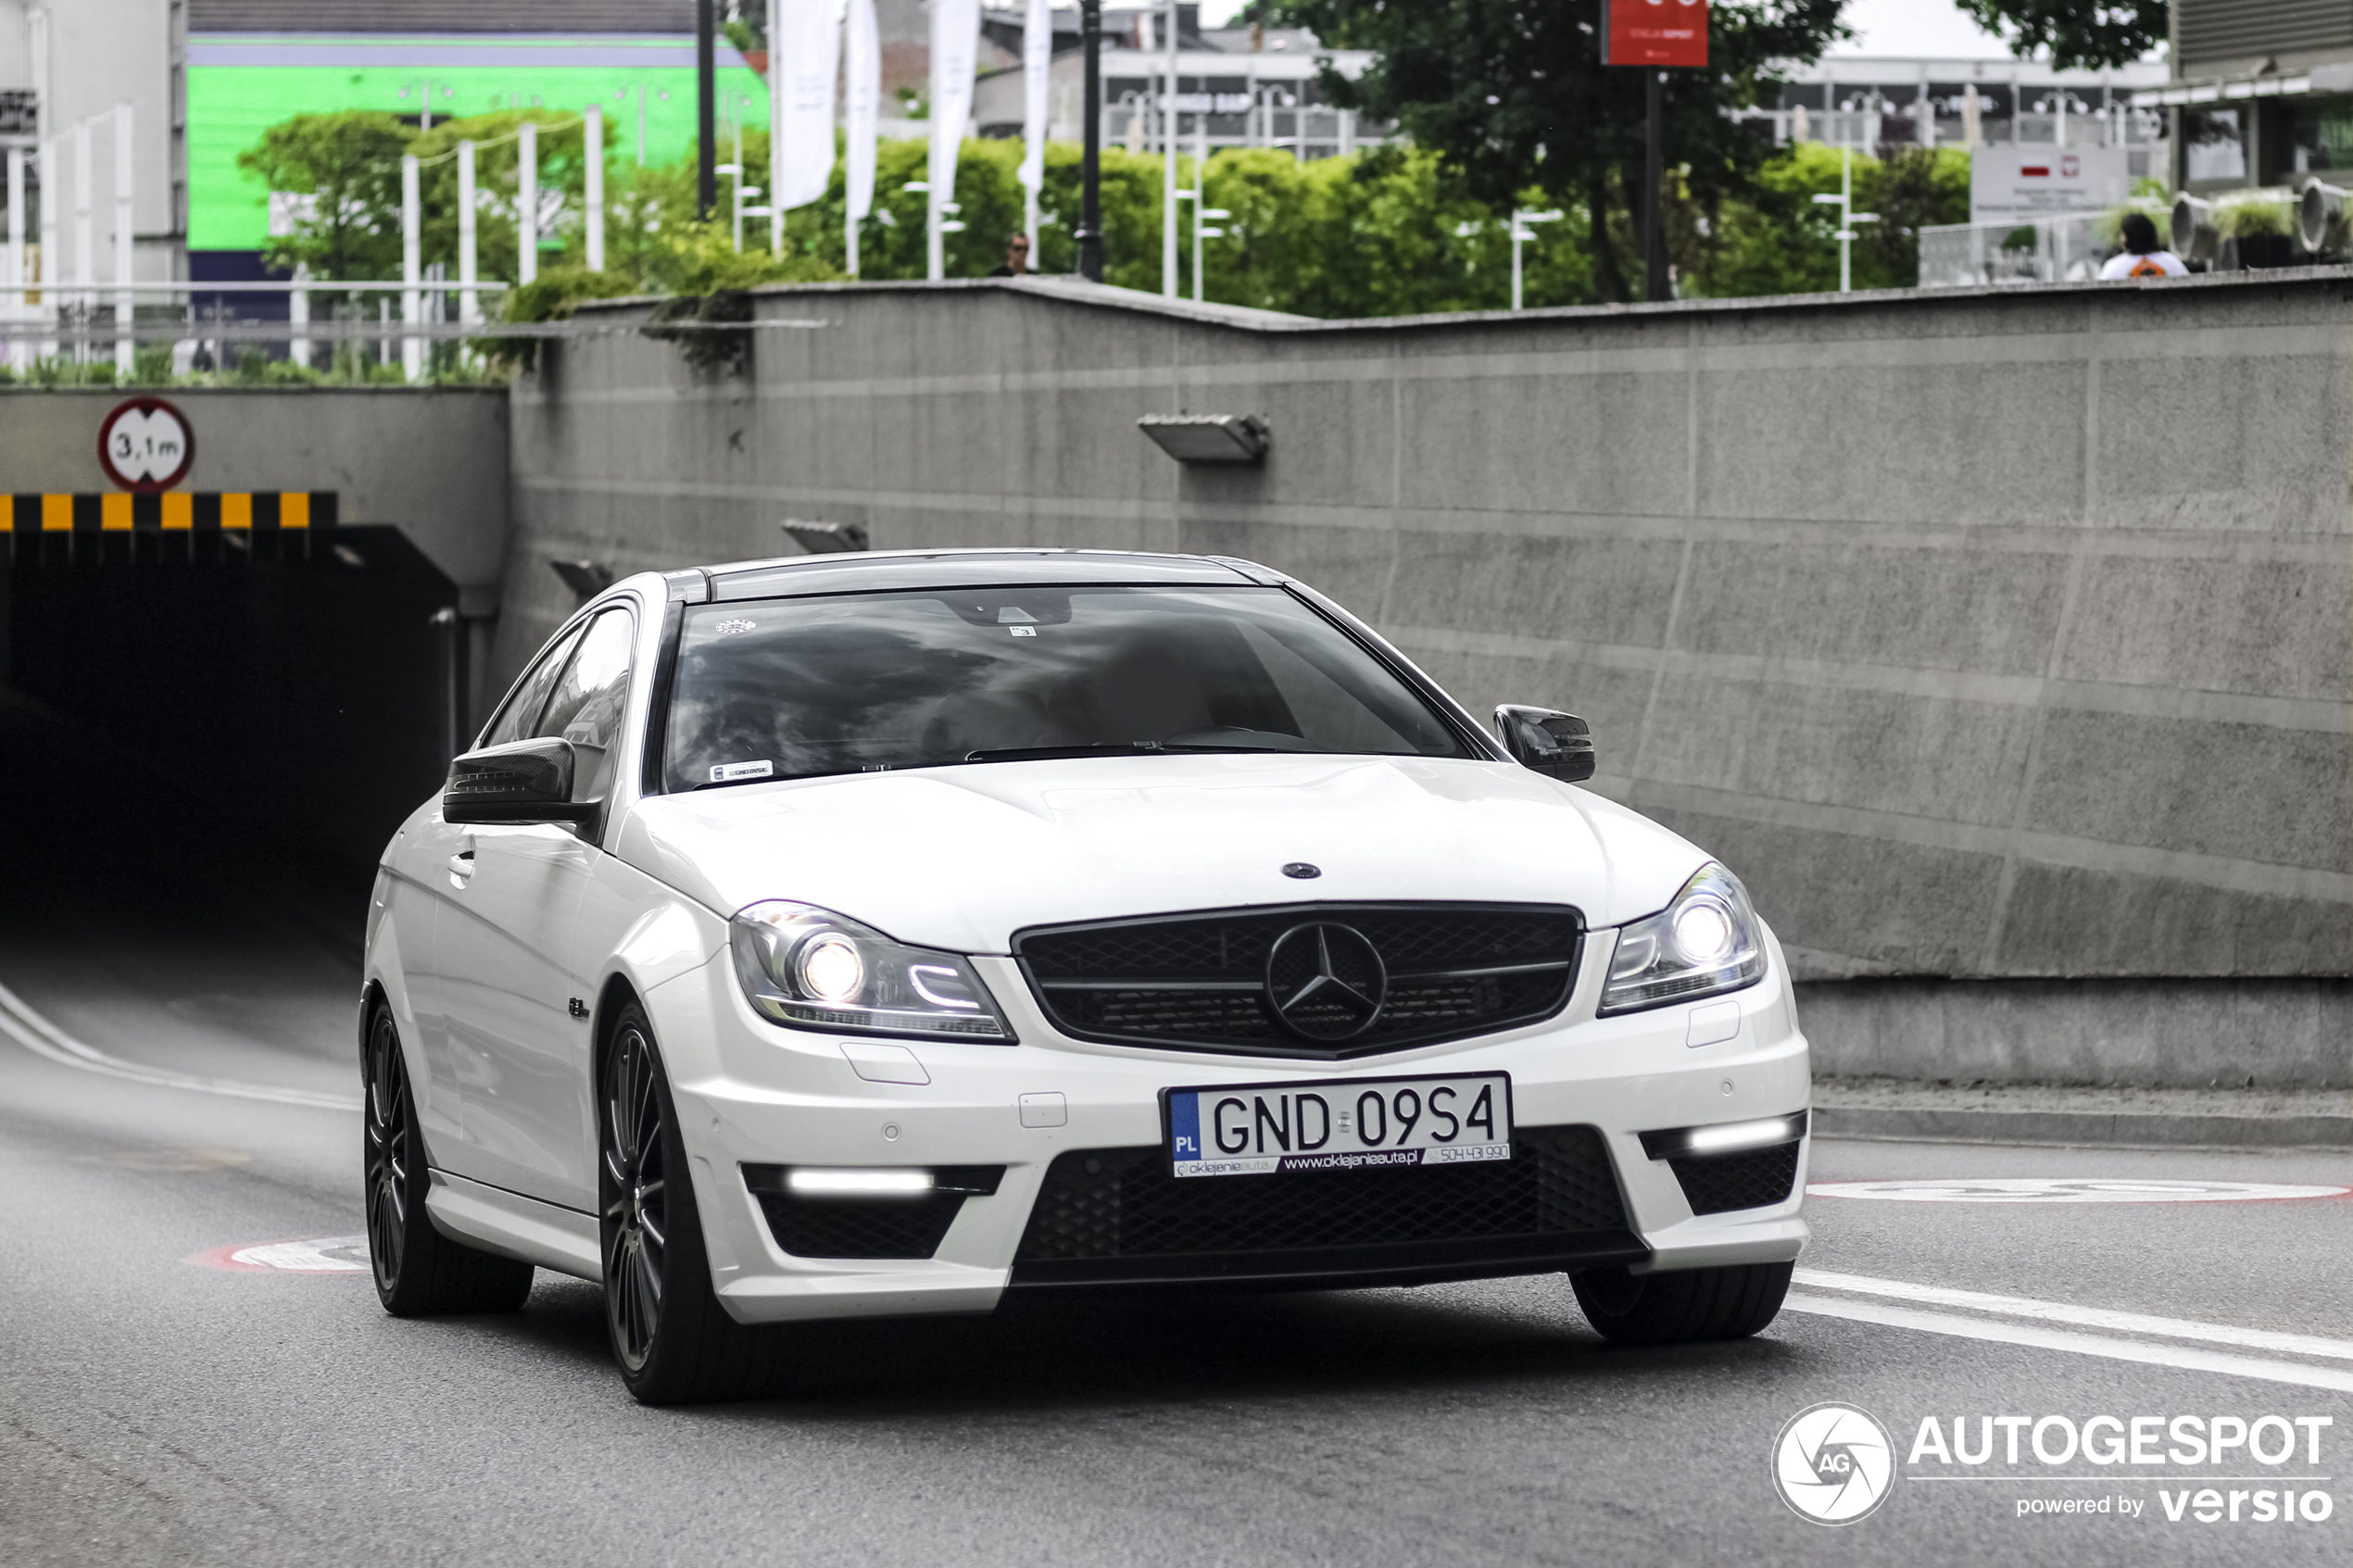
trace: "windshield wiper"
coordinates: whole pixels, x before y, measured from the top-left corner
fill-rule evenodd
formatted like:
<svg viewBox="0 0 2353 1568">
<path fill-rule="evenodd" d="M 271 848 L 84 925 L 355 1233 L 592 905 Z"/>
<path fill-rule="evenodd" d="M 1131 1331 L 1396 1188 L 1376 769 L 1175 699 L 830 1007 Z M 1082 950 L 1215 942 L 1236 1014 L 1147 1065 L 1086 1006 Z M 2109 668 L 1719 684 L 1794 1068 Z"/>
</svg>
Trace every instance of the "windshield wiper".
<svg viewBox="0 0 2353 1568">
<path fill-rule="evenodd" d="M 1293 748 L 1219 744 L 1178 744 L 1139 743 L 1107 743 L 976 749 L 964 755 L 964 762 L 984 762 L 1113 755 L 1147 755 L 1249 753 L 1297 754 Z"/>
</svg>

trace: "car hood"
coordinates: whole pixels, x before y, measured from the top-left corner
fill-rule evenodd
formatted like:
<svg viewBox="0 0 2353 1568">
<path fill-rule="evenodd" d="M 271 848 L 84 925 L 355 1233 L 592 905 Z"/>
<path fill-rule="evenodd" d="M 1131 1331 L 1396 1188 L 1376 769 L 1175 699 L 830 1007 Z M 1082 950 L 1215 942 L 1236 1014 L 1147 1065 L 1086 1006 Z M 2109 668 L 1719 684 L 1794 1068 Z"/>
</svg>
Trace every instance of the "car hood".
<svg viewBox="0 0 2353 1568">
<path fill-rule="evenodd" d="M 1013 933 L 1028 926 L 1203 909 L 1323 901 L 1439 900 L 1567 903 L 1581 909 L 1590 926 L 1614 925 L 1661 909 L 1707 857 L 1685 841 L 1621 806 L 1510 763 L 1414 759 L 1210 755 L 1038 759 L 753 784 L 649 798 L 627 813 L 616 846 L 622 858 L 723 915 L 764 898 L 802 900 L 867 923 L 901 941 L 968 952 L 1008 952 Z M 1302 861 L 1322 870 L 1312 881 L 1286 877 L 1282 867 Z"/>
</svg>

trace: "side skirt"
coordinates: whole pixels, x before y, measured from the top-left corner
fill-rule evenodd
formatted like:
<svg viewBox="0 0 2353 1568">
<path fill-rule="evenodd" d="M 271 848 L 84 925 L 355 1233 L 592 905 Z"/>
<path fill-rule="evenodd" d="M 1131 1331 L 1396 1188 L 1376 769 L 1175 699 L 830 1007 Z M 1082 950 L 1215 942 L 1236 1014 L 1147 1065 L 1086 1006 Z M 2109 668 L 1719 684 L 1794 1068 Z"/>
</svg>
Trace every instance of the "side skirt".
<svg viewBox="0 0 2353 1568">
<path fill-rule="evenodd" d="M 426 1201 L 427 1212 L 438 1230 L 453 1239 L 476 1248 L 592 1282 L 602 1280 L 600 1231 L 597 1218 L 429 1167 L 431 1185 Z"/>
</svg>

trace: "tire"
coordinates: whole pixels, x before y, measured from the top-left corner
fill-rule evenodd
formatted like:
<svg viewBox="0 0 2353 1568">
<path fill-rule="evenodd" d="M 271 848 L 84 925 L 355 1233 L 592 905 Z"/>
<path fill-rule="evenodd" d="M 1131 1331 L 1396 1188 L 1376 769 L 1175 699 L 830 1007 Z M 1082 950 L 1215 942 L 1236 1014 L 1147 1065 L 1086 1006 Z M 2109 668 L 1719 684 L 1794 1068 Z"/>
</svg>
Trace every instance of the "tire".
<svg viewBox="0 0 2353 1568">
<path fill-rule="evenodd" d="M 698 1402 L 746 1391 L 774 1373 L 776 1331 L 736 1323 L 717 1298 L 677 1117 L 648 1017 L 634 1002 L 618 1014 L 599 1073 L 599 1189 L 606 1319 L 612 1348 L 625 1385 L 639 1403 L 657 1405 Z"/>
<path fill-rule="evenodd" d="M 1592 1326 L 1608 1340 L 1621 1345 L 1654 1345 L 1741 1338 L 1757 1334 L 1778 1315 L 1792 1277 L 1793 1262 L 1717 1267 L 1635 1275 L 1621 1268 L 1575 1273 L 1569 1277 L 1579 1304 Z"/>
<path fill-rule="evenodd" d="M 389 1008 L 378 1003 L 370 1015 L 363 1059 L 363 1182 L 371 1266 L 380 1301 L 389 1314 L 405 1317 L 520 1311 L 534 1286 L 534 1266 L 470 1247 L 443 1236 L 431 1222 L 424 1200 L 430 1185 L 425 1152 L 400 1041 Z"/>
</svg>

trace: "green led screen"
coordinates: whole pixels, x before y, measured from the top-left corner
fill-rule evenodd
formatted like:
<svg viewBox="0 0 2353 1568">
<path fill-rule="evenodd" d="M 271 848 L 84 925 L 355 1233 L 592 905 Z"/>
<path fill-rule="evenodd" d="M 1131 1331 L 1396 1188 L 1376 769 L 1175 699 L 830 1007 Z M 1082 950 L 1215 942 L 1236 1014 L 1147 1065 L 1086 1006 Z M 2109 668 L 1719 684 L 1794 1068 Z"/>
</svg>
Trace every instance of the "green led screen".
<svg viewBox="0 0 2353 1568">
<path fill-rule="evenodd" d="M 298 115 L 362 109 L 415 117 L 428 90 L 434 122 L 520 107 L 573 112 L 598 104 L 614 131 L 610 157 L 616 170 L 635 164 L 639 149 L 639 102 L 644 97 L 644 156 L 649 164 L 673 163 L 692 151 L 696 116 L 692 38 L 479 40 L 409 38 L 256 38 L 244 35 L 199 34 L 192 37 L 187 74 L 188 245 L 191 250 L 258 250 L 270 243 L 267 191 L 236 162 L 268 127 Z M 732 49 L 721 49 L 718 75 L 720 158 L 728 157 L 731 123 L 766 127 L 767 85 Z"/>
</svg>

